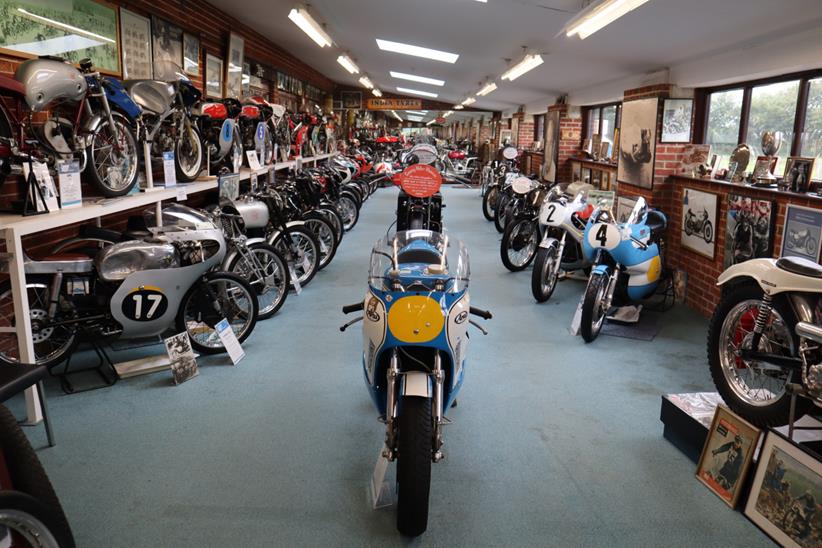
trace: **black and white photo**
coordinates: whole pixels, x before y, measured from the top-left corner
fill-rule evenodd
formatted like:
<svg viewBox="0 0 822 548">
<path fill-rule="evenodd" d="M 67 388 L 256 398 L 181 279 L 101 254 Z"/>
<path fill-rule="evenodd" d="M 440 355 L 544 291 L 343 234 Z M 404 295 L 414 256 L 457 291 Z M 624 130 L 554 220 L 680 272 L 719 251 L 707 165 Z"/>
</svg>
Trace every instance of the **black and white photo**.
<svg viewBox="0 0 822 548">
<path fill-rule="evenodd" d="M 123 77 L 127 79 L 152 79 L 152 39 L 150 19 L 131 12 L 125 9 L 120 9 L 120 29 L 122 49 Z"/>
<path fill-rule="evenodd" d="M 153 52 L 154 68 L 154 78 L 160 80 L 173 81 L 177 79 L 177 74 L 182 68 L 183 47 L 182 40 L 183 33 L 181 28 L 174 25 L 163 19 L 153 16 L 152 17 Z"/>
<path fill-rule="evenodd" d="M 205 80 L 204 84 L 206 97 L 213 98 L 223 98 L 223 60 L 209 53 L 206 54 L 205 75 Z"/>
<path fill-rule="evenodd" d="M 693 110 L 693 99 L 665 99 L 663 103 L 662 131 L 660 141 L 661 143 L 688 143 L 691 139 L 691 133 Z"/>
<path fill-rule="evenodd" d="M 803 193 L 808 191 L 813 172 L 815 158 L 790 157 L 786 164 L 784 175 L 784 183 L 791 192 Z"/>
<path fill-rule="evenodd" d="M 227 59 L 225 70 L 225 96 L 231 98 L 240 98 L 242 95 L 242 75 L 244 59 L 244 39 L 235 33 L 231 33 L 229 41 Z"/>
<path fill-rule="evenodd" d="M 724 257 L 724 268 L 755 258 L 770 257 L 772 253 L 773 231 L 773 202 L 735 194 L 729 194 L 727 212 Z"/>
<path fill-rule="evenodd" d="M 197 37 L 188 33 L 183 33 L 183 57 L 184 65 L 183 67 L 186 74 L 194 76 L 200 76 L 200 71 L 199 65 L 200 59 L 200 42 Z"/>
<path fill-rule="evenodd" d="M 712 259 L 715 252 L 715 232 L 717 225 L 717 215 L 718 195 L 693 189 L 685 188 L 683 192 L 681 238 L 682 246 Z"/>
<path fill-rule="evenodd" d="M 556 182 L 558 148 L 557 146 L 559 134 L 559 111 L 555 110 L 547 113 L 545 120 L 544 151 L 544 157 L 543 178 L 548 182 Z"/>
<path fill-rule="evenodd" d="M 658 98 L 651 98 L 631 101 L 623 103 L 620 133 L 620 152 L 618 164 L 618 182 L 630 184 L 644 188 L 653 188 L 655 150 L 657 127 Z"/>
</svg>

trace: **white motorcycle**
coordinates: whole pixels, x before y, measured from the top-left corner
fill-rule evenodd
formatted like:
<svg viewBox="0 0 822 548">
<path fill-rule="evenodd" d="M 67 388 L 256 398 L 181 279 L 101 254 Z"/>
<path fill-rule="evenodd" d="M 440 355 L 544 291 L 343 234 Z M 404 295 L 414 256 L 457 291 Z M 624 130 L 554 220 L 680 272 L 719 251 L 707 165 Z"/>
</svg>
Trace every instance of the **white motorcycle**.
<svg viewBox="0 0 822 548">
<path fill-rule="evenodd" d="M 822 266 L 806 259 L 794 257 L 784 257 L 779 259 L 763 258 L 750 260 L 730 267 L 719 276 L 718 284 L 722 286 L 722 297 L 713 314 L 708 331 L 708 357 L 712 376 L 718 391 L 730 408 L 759 427 L 786 425 L 790 419 L 791 395 L 788 390 L 788 384 L 802 385 L 796 402 L 795 417 L 800 417 L 822 401 Z"/>
</svg>

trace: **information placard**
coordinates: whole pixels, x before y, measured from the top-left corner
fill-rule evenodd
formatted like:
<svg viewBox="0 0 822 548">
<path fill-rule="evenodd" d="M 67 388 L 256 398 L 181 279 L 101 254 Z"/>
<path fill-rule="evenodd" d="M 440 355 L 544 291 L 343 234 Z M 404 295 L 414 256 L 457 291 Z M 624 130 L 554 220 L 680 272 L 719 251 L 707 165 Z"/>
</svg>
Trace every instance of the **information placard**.
<svg viewBox="0 0 822 548">
<path fill-rule="evenodd" d="M 176 178 L 175 157 L 175 153 L 172 151 L 164 151 L 163 156 L 164 182 L 166 187 L 176 186 L 177 182 Z"/>
<path fill-rule="evenodd" d="M 71 160 L 58 162 L 58 180 L 61 208 L 72 208 L 82 206 L 82 195 L 80 175 L 80 165 L 79 160 Z"/>
</svg>

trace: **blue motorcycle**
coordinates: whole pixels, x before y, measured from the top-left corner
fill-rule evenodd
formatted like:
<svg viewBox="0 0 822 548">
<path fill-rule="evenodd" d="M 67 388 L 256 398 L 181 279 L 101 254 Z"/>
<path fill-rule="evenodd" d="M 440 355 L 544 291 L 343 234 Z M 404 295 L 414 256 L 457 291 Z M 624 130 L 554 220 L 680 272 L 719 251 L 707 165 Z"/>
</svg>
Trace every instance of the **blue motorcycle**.
<svg viewBox="0 0 822 548">
<path fill-rule="evenodd" d="M 594 340 L 598 336 L 608 312 L 615 302 L 620 305 L 638 301 L 652 295 L 656 289 L 662 276 L 663 266 L 661 251 L 667 220 L 661 211 L 648 208 L 644 199 L 640 197 L 625 223 L 617 223 L 612 213 L 606 209 L 597 209 L 590 217 L 583 236 L 583 254 L 594 264 L 582 302 L 580 332 L 586 343 Z"/>
<path fill-rule="evenodd" d="M 383 456 L 392 461 L 397 459 L 398 531 L 409 536 L 421 535 L 427 527 L 431 463 L 442 460 L 443 426 L 449 422 L 444 411 L 454 405 L 465 376 L 468 323 L 480 327 L 468 318 L 471 313 L 490 320 L 491 313 L 471 307 L 468 290 L 469 264 L 467 250 L 459 240 L 427 229 L 411 229 L 379 240 L 372 249 L 367 291 L 363 302 L 343 307 L 345 313 L 364 310 L 364 316 L 346 324 L 341 330 L 363 319 L 363 370 L 369 393 L 382 421 L 387 425 Z"/>
</svg>

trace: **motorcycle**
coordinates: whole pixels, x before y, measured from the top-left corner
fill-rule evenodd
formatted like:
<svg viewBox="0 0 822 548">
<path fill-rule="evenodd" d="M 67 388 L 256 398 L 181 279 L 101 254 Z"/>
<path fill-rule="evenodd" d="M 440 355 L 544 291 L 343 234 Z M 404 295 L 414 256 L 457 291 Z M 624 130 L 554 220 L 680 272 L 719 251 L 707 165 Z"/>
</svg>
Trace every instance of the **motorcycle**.
<svg viewBox="0 0 822 548">
<path fill-rule="evenodd" d="M 695 234 L 703 238 L 706 243 L 709 243 L 713 241 L 713 227 L 707 211 L 703 209 L 703 211 L 698 218 L 694 212 L 689 208 L 686 214 L 684 222 L 684 230 L 688 236 Z"/>
<path fill-rule="evenodd" d="M 224 99 L 212 101 L 200 102 L 192 109 L 192 113 L 195 117 L 197 128 L 203 141 L 208 157 L 210 173 L 216 173 L 222 168 L 226 168 L 229 172 L 237 173 L 242 165 L 244 153 L 242 138 L 238 126 L 237 119 L 242 111 L 242 105 L 235 99 Z"/>
<path fill-rule="evenodd" d="M 619 304 L 640 300 L 653 294 L 661 278 L 663 267 L 662 253 L 664 232 L 667 226 L 667 219 L 661 211 L 647 208 L 644 198 L 639 197 L 626 223 L 616 223 L 610 211 L 601 208 L 594 211 L 588 221 L 583 236 L 583 252 L 585 257 L 593 266 L 582 302 L 580 332 L 586 343 L 591 342 L 598 336 L 608 312 L 615 302 Z"/>
<path fill-rule="evenodd" d="M 126 195 L 137 181 L 139 163 L 136 138 L 128 120 L 139 116 L 141 109 L 129 97 L 116 79 L 101 76 L 99 72 L 93 70 L 91 61 L 83 58 L 78 69 L 58 58 L 42 57 L 23 61 L 12 78 L 0 75 L 0 161 L 2 169 L 0 183 L 11 172 L 21 173 L 23 164 L 33 160 L 47 163 L 49 168 L 56 170 L 58 161 L 77 159 L 97 191 L 108 197 Z M 47 118 L 41 120 L 37 115 L 49 113 Z"/>
<path fill-rule="evenodd" d="M 795 417 L 799 418 L 810 410 L 814 402 L 822 404 L 822 270 L 818 263 L 799 257 L 783 257 L 779 259 L 759 258 L 731 266 L 720 275 L 717 282 L 722 289 L 721 298 L 713 313 L 708 330 L 708 358 L 712 377 L 718 391 L 730 408 L 754 424 L 762 427 L 785 425 L 790 419 L 791 396 L 787 388 L 788 383 L 801 385 L 796 402 Z"/>
<path fill-rule="evenodd" d="M 240 137 L 245 151 L 255 151 L 260 165 L 267 166 L 273 162 L 274 156 L 274 140 L 268 122 L 273 115 L 273 110 L 261 97 L 252 97 L 243 105 L 238 118 Z M 245 161 L 247 166 L 251 167 L 247 155 Z"/>
<path fill-rule="evenodd" d="M 386 428 L 384 456 L 391 461 L 397 460 L 397 482 L 398 494 L 397 527 L 403 535 L 418 536 L 427 529 L 431 464 L 443 459 L 443 426 L 449 422 L 444 413 L 454 405 L 463 382 L 466 365 L 467 331 L 469 313 L 490 319 L 491 313 L 471 307 L 468 291 L 469 267 L 467 251 L 460 241 L 430 230 L 419 229 L 397 232 L 378 241 L 372 249 L 367 291 L 363 302 L 343 307 L 344 314 L 364 310 L 363 338 L 363 369 L 370 396 Z M 342 331 L 363 317 L 359 318 L 341 327 Z"/>
<path fill-rule="evenodd" d="M 523 270 L 532 262 L 541 239 L 540 227 L 538 222 L 540 207 L 548 192 L 543 185 L 527 177 L 518 177 L 510 182 L 511 198 L 505 203 L 504 215 L 507 219 L 500 245 L 500 255 L 503 265 L 510 271 L 514 272 Z"/>
<path fill-rule="evenodd" d="M 815 257 L 817 253 L 817 240 L 811 235 L 811 231 L 807 228 L 802 230 L 789 229 L 785 237 L 785 244 L 787 248 L 791 250 L 795 249 L 799 252 Z"/>
<path fill-rule="evenodd" d="M 217 324 L 226 318 L 240 343 L 250 335 L 255 325 L 258 308 L 255 290 L 238 275 L 213 270 L 224 258 L 227 247 L 222 233 L 205 214 L 178 204 L 162 209 L 162 226 L 155 226 L 155 213 L 149 210 L 144 215 L 152 236 L 143 240 L 124 241 L 103 247 L 93 257 L 65 252 L 53 254 L 39 261 L 25 257 L 26 285 L 30 306 L 30 318 L 37 364 L 51 366 L 60 363 L 74 351 L 81 332 L 96 338 L 134 339 L 158 336 L 170 331 L 187 332 L 196 351 L 206 355 L 226 350 L 217 332 Z M 10 285 L 6 280 L 0 288 L 0 348 L 0 363 L 12 364 L 20 361 L 14 333 L 13 298 Z"/>
<path fill-rule="evenodd" d="M 568 271 L 583 269 L 590 270 L 591 264 L 584 256 L 582 248 L 583 234 L 589 217 L 593 210 L 593 205 L 587 202 L 585 191 L 578 192 L 573 200 L 569 202 L 567 197 L 560 192 L 558 187 L 554 187 L 540 207 L 539 224 L 543 235 L 536 253 L 532 275 L 532 293 L 537 302 L 545 302 L 550 298 L 555 288 L 561 270 Z"/>
</svg>

